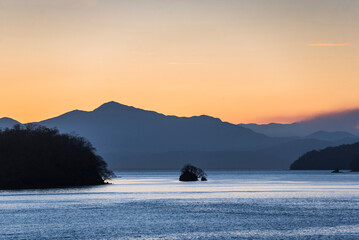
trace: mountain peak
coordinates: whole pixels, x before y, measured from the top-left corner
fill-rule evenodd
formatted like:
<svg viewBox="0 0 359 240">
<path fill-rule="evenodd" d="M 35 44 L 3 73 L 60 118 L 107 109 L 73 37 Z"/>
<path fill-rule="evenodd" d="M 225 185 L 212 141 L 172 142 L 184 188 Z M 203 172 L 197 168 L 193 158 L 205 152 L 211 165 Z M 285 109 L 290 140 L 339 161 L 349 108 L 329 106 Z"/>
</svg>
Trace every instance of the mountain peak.
<svg viewBox="0 0 359 240">
<path fill-rule="evenodd" d="M 4 118 L 0 118 L 1 123 L 2 122 L 15 123 L 21 123 L 11 118 L 7 117 L 2 117 Z"/>
<path fill-rule="evenodd" d="M 0 118 L 0 121 L 17 121 L 13 119 L 8 117 L 2 117 L 4 118 Z"/>
<path fill-rule="evenodd" d="M 101 105 L 93 111 L 97 111 L 112 110 L 117 110 L 119 109 L 124 110 L 129 109 L 133 109 L 135 108 L 130 106 L 124 105 L 114 101 L 110 101 L 110 102 L 105 103 Z"/>
<path fill-rule="evenodd" d="M 11 118 L 5 117 L 1 118 L 0 119 L 0 128 L 4 128 L 8 127 L 10 128 L 17 124 L 21 124 L 21 123 Z"/>
</svg>

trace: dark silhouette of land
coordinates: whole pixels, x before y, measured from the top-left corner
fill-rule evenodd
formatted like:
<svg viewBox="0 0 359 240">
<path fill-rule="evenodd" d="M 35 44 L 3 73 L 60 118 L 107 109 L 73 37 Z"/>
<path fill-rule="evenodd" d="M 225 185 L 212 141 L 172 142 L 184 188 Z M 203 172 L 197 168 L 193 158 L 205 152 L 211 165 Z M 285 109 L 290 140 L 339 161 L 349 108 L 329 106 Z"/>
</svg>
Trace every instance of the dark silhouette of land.
<svg viewBox="0 0 359 240">
<path fill-rule="evenodd" d="M 112 169 L 178 169 L 189 161 L 209 169 L 238 169 L 242 168 L 251 169 L 288 169 L 290 164 L 302 154 L 313 149 L 319 149 L 329 146 L 335 146 L 346 143 L 352 143 L 358 140 L 353 138 L 335 141 L 329 141 L 313 139 L 285 138 L 268 137 L 237 125 L 224 122 L 219 119 L 208 116 L 184 117 L 169 116 L 124 105 L 114 102 L 109 102 L 90 112 L 76 110 L 38 123 L 48 127 L 57 127 L 61 132 L 70 133 L 74 131 L 90 140 L 98 150 L 100 155 L 106 159 Z"/>
<path fill-rule="evenodd" d="M 350 169 L 354 172 L 359 172 L 359 155 L 356 155 L 353 159 L 350 165 Z"/>
<path fill-rule="evenodd" d="M 95 154 L 95 150 L 90 142 L 81 137 L 65 134 L 61 134 L 55 129 L 51 129 L 41 126 L 29 125 L 25 126 L 16 125 L 13 129 L 0 130 L 0 189 L 16 189 L 45 188 L 94 185 L 104 184 L 106 180 L 113 176 L 113 173 L 107 169 L 107 165 L 101 157 Z"/>
<path fill-rule="evenodd" d="M 201 180 L 202 181 L 207 181 L 207 174 L 201 169 L 189 164 L 186 164 L 181 170 L 181 174 L 179 180 L 180 181 L 198 181 L 199 177 Z"/>
<path fill-rule="evenodd" d="M 204 115 L 192 117 L 185 117 L 167 116 L 156 112 L 144 110 L 109 101 L 92 111 L 85 111 L 75 110 L 53 118 L 37 123 L 50 128 L 57 127 L 62 134 L 75 132 L 87 139 L 97 148 L 99 154 L 105 158 L 111 169 L 131 170 L 150 169 L 178 169 L 188 162 L 201 166 L 207 169 L 288 169 L 291 163 L 304 153 L 314 149 L 318 150 L 330 146 L 335 146 L 357 142 L 359 138 L 351 134 L 342 132 L 316 132 L 321 130 L 320 125 L 316 128 L 311 128 L 310 136 L 302 137 L 295 136 L 291 137 L 270 137 L 238 125 L 224 122 L 219 119 Z M 5 123 L 13 124 L 15 120 L 9 121 Z"/>
<path fill-rule="evenodd" d="M 359 141 L 358 143 L 352 144 L 343 145 L 335 147 L 329 147 L 318 151 L 314 150 L 306 153 L 291 164 L 290 169 L 295 170 L 326 170 L 341 169 L 357 171 L 358 163 L 359 161 L 357 156 L 359 156 Z"/>
</svg>

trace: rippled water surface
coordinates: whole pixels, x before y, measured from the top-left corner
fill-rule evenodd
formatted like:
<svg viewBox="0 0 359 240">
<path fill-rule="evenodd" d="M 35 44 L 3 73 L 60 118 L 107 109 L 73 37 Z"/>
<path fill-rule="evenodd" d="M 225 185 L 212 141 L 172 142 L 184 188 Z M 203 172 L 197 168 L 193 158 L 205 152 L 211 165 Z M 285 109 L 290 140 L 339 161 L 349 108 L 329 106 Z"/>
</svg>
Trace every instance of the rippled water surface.
<svg viewBox="0 0 359 240">
<path fill-rule="evenodd" d="M 0 239 L 359 239 L 359 173 L 332 174 L 326 171 L 208 171 L 208 182 L 196 182 L 182 183 L 178 181 L 179 172 L 117 172 L 120 177 L 113 180 L 111 184 L 102 186 L 66 189 L 42 190 L 0 191 Z"/>
</svg>

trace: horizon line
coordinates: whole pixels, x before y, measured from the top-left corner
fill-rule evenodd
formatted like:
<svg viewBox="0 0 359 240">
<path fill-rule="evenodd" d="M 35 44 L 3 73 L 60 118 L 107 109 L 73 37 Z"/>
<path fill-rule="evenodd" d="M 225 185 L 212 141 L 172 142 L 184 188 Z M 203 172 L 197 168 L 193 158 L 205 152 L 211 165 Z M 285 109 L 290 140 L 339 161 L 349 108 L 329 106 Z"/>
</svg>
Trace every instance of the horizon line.
<svg viewBox="0 0 359 240">
<path fill-rule="evenodd" d="M 126 107 L 133 108 L 149 112 L 154 112 L 158 114 L 161 114 L 165 116 L 173 116 L 181 118 L 189 118 L 194 117 L 207 116 L 212 118 L 219 119 L 220 121 L 229 123 L 234 125 L 249 124 L 265 125 L 274 124 L 291 124 L 315 119 L 319 117 L 339 114 L 351 112 L 358 110 L 359 110 L 359 106 L 358 108 L 345 109 L 319 113 L 312 115 L 303 116 L 301 120 L 299 116 L 299 119 L 295 121 L 281 122 L 282 121 L 275 122 L 277 121 L 270 121 L 262 123 L 254 122 L 243 122 L 235 123 L 227 121 L 225 121 L 218 117 L 210 116 L 212 115 L 203 114 L 187 116 L 180 116 L 172 114 L 167 114 L 159 112 L 155 110 L 144 109 L 129 105 L 123 104 L 113 100 L 110 101 L 106 102 L 99 105 L 91 110 L 87 111 L 87 110 L 74 109 L 63 113 L 58 115 L 41 120 L 23 123 L 14 118 L 6 116 L 0 117 L 0 119 L 7 118 L 18 122 L 21 124 L 27 124 L 36 123 L 44 121 L 55 118 L 74 111 L 92 112 L 104 105 L 107 104 L 111 103 L 115 103 Z M 282 117 L 272 117 L 275 118 L 284 118 Z"/>
</svg>

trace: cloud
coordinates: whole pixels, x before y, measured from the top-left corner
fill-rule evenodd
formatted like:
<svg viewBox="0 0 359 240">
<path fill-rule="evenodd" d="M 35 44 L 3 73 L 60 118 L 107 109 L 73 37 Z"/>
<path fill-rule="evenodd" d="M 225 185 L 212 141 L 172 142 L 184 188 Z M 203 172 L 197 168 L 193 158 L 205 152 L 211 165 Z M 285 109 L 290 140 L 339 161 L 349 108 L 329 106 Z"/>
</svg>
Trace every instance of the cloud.
<svg viewBox="0 0 359 240">
<path fill-rule="evenodd" d="M 167 64 L 174 65 L 201 65 L 204 63 L 200 62 L 170 62 Z"/>
<path fill-rule="evenodd" d="M 332 47 L 347 46 L 351 45 L 352 44 L 347 42 L 343 42 L 341 43 L 314 43 L 308 44 L 308 46 L 312 46 L 325 47 L 329 47 L 327 46 Z"/>
</svg>

